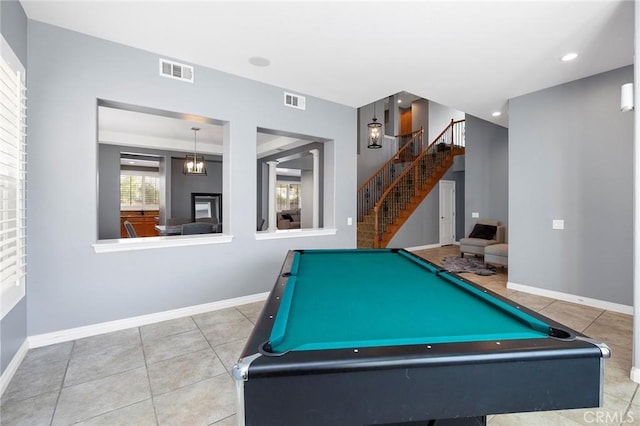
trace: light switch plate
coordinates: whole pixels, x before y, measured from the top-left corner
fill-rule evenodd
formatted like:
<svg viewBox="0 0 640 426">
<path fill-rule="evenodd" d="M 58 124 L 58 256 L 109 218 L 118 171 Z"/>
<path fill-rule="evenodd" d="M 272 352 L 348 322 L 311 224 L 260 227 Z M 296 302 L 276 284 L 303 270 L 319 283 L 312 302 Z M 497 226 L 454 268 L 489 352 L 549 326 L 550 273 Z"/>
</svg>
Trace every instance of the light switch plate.
<svg viewBox="0 0 640 426">
<path fill-rule="evenodd" d="M 352 222 L 352 217 L 348 217 L 347 220 L 347 225 L 350 226 L 352 225 L 353 221 Z"/>
<path fill-rule="evenodd" d="M 479 212 L 472 212 L 472 218 L 479 218 Z"/>
<path fill-rule="evenodd" d="M 552 228 L 561 230 L 564 229 L 564 220 L 558 220 L 554 219 L 552 224 Z"/>
</svg>

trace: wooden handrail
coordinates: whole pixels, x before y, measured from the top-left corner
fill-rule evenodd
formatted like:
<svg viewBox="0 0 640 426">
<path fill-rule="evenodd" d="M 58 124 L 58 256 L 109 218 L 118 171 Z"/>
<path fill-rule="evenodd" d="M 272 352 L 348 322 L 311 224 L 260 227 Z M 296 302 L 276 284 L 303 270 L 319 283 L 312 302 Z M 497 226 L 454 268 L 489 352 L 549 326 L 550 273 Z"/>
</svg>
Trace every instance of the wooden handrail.
<svg viewBox="0 0 640 426">
<path fill-rule="evenodd" d="M 375 172 L 374 172 L 370 178 L 366 181 L 358 188 L 357 192 L 359 192 L 365 188 L 370 182 L 374 180 L 376 176 L 388 166 L 396 160 L 398 156 L 405 151 L 419 134 L 423 133 L 423 128 L 415 132 L 408 133 L 410 134 L 417 133 L 413 137 L 386 162 Z M 395 137 L 406 136 L 404 135 L 396 135 Z"/>
<path fill-rule="evenodd" d="M 452 131 L 449 144 L 449 149 L 452 154 L 455 146 L 464 147 L 464 131 L 463 126 L 455 126 L 466 121 L 461 119 L 456 121 L 452 119 L 449 125 L 424 149 L 400 175 L 387 187 L 373 207 L 374 215 L 374 248 L 378 248 L 381 234 L 386 230 L 386 225 L 382 224 L 385 229 L 380 229 L 379 213 L 382 206 L 391 192 L 411 173 L 415 173 L 414 185 L 412 189 L 417 193 L 419 189 L 418 182 L 420 177 L 417 167 L 423 160 L 426 155 L 439 153 L 435 145 L 446 144 L 446 136 L 448 131 Z M 460 138 L 456 145 L 456 129 Z M 438 166 L 437 161 L 443 161 L 434 158 L 434 166 Z M 425 164 L 423 172 L 429 171 Z"/>
<path fill-rule="evenodd" d="M 394 135 L 394 137 L 398 138 L 401 137 L 406 137 L 411 135 L 412 136 L 417 133 L 423 131 L 423 130 L 422 126 L 419 130 L 413 131 L 403 134 Z"/>
<path fill-rule="evenodd" d="M 418 155 L 422 148 L 424 130 L 422 129 L 412 132 L 413 137 L 409 140 L 364 183 L 357 189 L 358 216 L 357 220 L 362 221 L 364 217 L 370 210 L 377 200 L 377 196 L 381 192 L 396 179 L 396 173 L 400 174 L 405 165 L 397 160 L 404 158 L 409 158 L 413 161 L 413 155 Z"/>
</svg>

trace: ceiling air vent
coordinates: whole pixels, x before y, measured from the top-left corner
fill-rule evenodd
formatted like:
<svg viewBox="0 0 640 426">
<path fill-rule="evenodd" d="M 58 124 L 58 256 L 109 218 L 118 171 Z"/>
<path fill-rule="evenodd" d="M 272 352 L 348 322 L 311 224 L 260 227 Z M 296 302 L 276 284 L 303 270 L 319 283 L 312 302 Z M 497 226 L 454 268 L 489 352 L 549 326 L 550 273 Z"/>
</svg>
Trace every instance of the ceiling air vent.
<svg viewBox="0 0 640 426">
<path fill-rule="evenodd" d="M 166 77 L 188 82 L 193 83 L 193 67 L 188 65 L 182 64 L 164 59 L 160 59 L 160 75 Z"/>
<path fill-rule="evenodd" d="M 284 92 L 284 104 L 287 106 L 299 109 L 305 110 L 306 98 L 302 96 L 293 94 L 292 93 Z"/>
</svg>

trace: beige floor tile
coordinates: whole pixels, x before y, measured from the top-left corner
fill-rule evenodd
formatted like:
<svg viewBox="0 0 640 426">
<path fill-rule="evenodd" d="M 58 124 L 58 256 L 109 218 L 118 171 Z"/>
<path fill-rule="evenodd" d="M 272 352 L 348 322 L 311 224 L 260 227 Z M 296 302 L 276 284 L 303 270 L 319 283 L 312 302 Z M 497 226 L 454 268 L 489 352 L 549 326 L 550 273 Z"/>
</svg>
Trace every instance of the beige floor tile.
<svg viewBox="0 0 640 426">
<path fill-rule="evenodd" d="M 52 361 L 48 364 L 44 358 L 39 360 L 30 362 L 24 361 L 18 369 L 9 385 L 2 396 L 2 402 L 21 400 L 53 391 L 58 391 L 61 389 L 68 362 L 67 360 Z"/>
<path fill-rule="evenodd" d="M 619 346 L 610 344 L 606 342 L 611 350 L 611 358 L 605 360 L 605 366 L 619 369 L 625 371 L 630 371 L 632 362 L 632 351 L 630 346 Z M 605 373 L 606 375 L 606 368 Z"/>
<path fill-rule="evenodd" d="M 132 347 L 141 344 L 139 328 L 133 328 L 114 332 L 108 333 L 81 339 L 75 341 L 72 353 L 72 356 L 90 353 L 97 353 L 116 347 Z"/>
<path fill-rule="evenodd" d="M 540 311 L 547 307 L 554 302 L 554 299 L 536 295 L 516 291 L 512 291 L 512 293 L 507 297 L 513 301 L 526 307 L 534 311 Z"/>
<path fill-rule="evenodd" d="M 0 406 L 0 423 L 4 426 L 44 425 L 51 424 L 59 393 L 60 392 L 56 391 L 42 394 L 31 398 L 20 400 L 16 400 L 8 402 L 3 402 Z"/>
<path fill-rule="evenodd" d="M 236 416 L 235 414 L 231 416 L 221 420 L 213 424 L 213 426 L 237 426 L 237 421 Z"/>
<path fill-rule="evenodd" d="M 156 426 L 157 424 L 154 407 L 151 398 L 117 410 L 112 411 L 76 424 L 78 426 L 129 426 L 133 425 L 138 426 Z"/>
<path fill-rule="evenodd" d="M 62 389 L 52 423 L 54 426 L 61 425 L 66 425 L 85 420 L 149 399 L 151 395 L 146 369 L 143 367 L 138 369 L 126 372 Z"/>
<path fill-rule="evenodd" d="M 203 335 L 199 330 L 195 330 L 147 341 L 144 342 L 144 351 L 147 362 L 149 364 L 165 360 L 193 352 L 206 349 L 210 347 Z"/>
<path fill-rule="evenodd" d="M 141 327 L 140 328 L 140 332 L 143 341 L 148 340 L 152 340 L 189 331 L 193 331 L 197 329 L 197 326 L 191 317 L 185 317 L 153 324 Z"/>
<path fill-rule="evenodd" d="M 139 343 L 134 346 L 117 346 L 98 352 L 85 352 L 80 355 L 74 355 L 70 360 L 64 382 L 64 386 L 70 386 L 108 376 L 129 370 L 145 366 L 145 361 L 142 349 L 142 345 Z"/>
<path fill-rule="evenodd" d="M 540 313 L 552 319 L 577 331 L 581 332 L 587 328 L 597 318 L 604 313 L 604 310 L 562 301 L 555 301 L 543 309 L 540 310 Z"/>
<path fill-rule="evenodd" d="M 245 345 L 245 339 L 241 339 L 236 341 L 220 345 L 214 347 L 214 349 L 226 369 L 230 372 L 232 369 L 233 365 L 237 362 L 241 352 Z"/>
<path fill-rule="evenodd" d="M 632 397 L 638 388 L 638 384 L 632 381 L 629 377 L 629 370 L 623 370 L 613 367 L 605 367 L 604 382 L 604 393 L 627 402 L 631 402 Z"/>
<path fill-rule="evenodd" d="M 202 328 L 202 332 L 211 345 L 215 346 L 247 338 L 253 329 L 253 325 L 250 321 L 243 317 L 241 320 L 210 325 L 205 328 Z"/>
<path fill-rule="evenodd" d="M 221 362 L 212 349 L 206 349 L 152 364 L 148 366 L 149 379 L 153 395 L 158 395 L 172 391 L 184 386 L 188 385 L 214 377 L 226 371 Z"/>
<path fill-rule="evenodd" d="M 235 413 L 235 384 L 227 373 L 213 378 L 180 388 L 175 391 L 158 396 L 154 400 L 159 424 L 171 426 L 178 425 L 208 425 L 227 418 Z"/>
<path fill-rule="evenodd" d="M 245 316 L 236 308 L 227 308 L 193 316 L 193 319 L 201 330 L 212 326 L 235 321 L 246 320 Z"/>
<path fill-rule="evenodd" d="M 589 337 L 603 341 L 609 346 L 624 347 L 632 348 L 632 332 L 629 330 L 625 330 L 595 321 L 595 322 L 588 327 L 583 332 Z"/>
<path fill-rule="evenodd" d="M 265 302 L 257 302 L 236 307 L 248 320 L 255 324 L 264 306 Z"/>
</svg>

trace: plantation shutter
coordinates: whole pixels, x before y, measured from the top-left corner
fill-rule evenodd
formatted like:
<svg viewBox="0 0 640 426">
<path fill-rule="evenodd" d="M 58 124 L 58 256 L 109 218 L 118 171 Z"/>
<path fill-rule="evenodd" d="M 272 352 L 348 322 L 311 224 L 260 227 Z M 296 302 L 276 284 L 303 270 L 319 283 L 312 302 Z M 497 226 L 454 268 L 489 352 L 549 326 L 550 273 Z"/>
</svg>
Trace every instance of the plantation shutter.
<svg viewBox="0 0 640 426">
<path fill-rule="evenodd" d="M 4 317 L 25 295 L 26 263 L 26 88 L 24 84 L 24 71 L 3 37 L 2 42 L 2 56 L 0 56 L 0 318 Z"/>
</svg>

